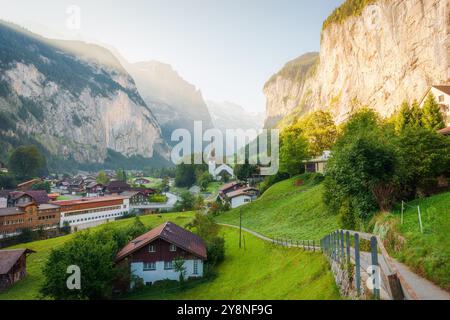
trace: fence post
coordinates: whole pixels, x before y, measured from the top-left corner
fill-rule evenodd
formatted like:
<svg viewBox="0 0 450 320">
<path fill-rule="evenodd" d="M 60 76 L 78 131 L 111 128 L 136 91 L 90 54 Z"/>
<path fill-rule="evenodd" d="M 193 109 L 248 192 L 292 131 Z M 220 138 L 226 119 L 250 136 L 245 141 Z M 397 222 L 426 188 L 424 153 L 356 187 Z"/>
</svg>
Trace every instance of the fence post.
<svg viewBox="0 0 450 320">
<path fill-rule="evenodd" d="M 347 260 L 347 264 L 350 265 L 351 258 L 350 255 L 351 254 L 350 251 L 350 245 L 351 247 L 350 238 L 350 233 L 348 230 L 346 233 L 346 248 Z"/>
<path fill-rule="evenodd" d="M 342 229 L 340 232 L 340 241 L 341 257 L 341 264 L 344 264 L 345 260 L 345 256 L 344 241 L 344 233 Z"/>
<path fill-rule="evenodd" d="M 355 279 L 356 283 L 357 295 L 360 296 L 361 294 L 361 281 L 360 262 L 360 250 L 359 235 L 357 232 L 354 236 L 354 240 L 355 244 L 354 243 L 355 249 Z"/>
<path fill-rule="evenodd" d="M 313 248 L 313 252 L 315 252 L 315 240 L 313 240 L 312 243 Z"/>
<path fill-rule="evenodd" d="M 373 283 L 374 287 L 373 291 L 375 299 L 379 300 L 380 298 L 380 273 L 378 261 L 377 239 L 374 235 L 371 239 L 371 247 L 372 267 L 372 271 Z"/>
<path fill-rule="evenodd" d="M 420 206 L 418 206 L 418 212 L 419 224 L 421 233 L 423 234 L 423 227 L 421 213 Z"/>
</svg>

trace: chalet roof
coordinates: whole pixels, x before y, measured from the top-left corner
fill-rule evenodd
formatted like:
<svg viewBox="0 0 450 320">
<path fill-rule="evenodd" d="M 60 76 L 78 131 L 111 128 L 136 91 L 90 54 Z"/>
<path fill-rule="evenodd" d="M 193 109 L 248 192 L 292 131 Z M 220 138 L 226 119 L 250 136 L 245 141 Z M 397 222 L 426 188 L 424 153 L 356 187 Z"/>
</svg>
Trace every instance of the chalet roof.
<svg viewBox="0 0 450 320">
<path fill-rule="evenodd" d="M 157 191 L 155 189 L 151 188 L 146 188 L 134 187 L 129 190 L 131 191 L 139 192 L 143 193 L 146 196 L 157 193 Z"/>
<path fill-rule="evenodd" d="M 51 203 L 62 207 L 82 204 L 89 203 L 99 203 L 107 201 L 118 200 L 122 200 L 126 197 L 118 196 L 110 196 L 106 197 L 98 197 L 84 198 L 73 200 L 67 200 L 55 201 Z"/>
<path fill-rule="evenodd" d="M 35 251 L 28 249 L 18 249 L 14 250 L 0 250 L 0 275 L 7 274 L 20 258 L 23 254 L 30 253 L 34 253 Z"/>
<path fill-rule="evenodd" d="M 33 180 L 26 181 L 22 183 L 17 185 L 18 189 L 19 188 L 27 186 L 31 184 L 33 184 L 37 183 L 41 181 L 40 179 L 31 179 Z"/>
<path fill-rule="evenodd" d="M 450 85 L 434 85 L 433 87 L 437 89 L 438 90 L 439 90 L 448 95 L 450 95 Z"/>
<path fill-rule="evenodd" d="M 242 195 L 250 195 L 249 191 L 259 191 L 258 189 L 250 187 L 246 187 L 248 188 L 242 188 L 232 192 L 227 193 L 226 196 L 231 199 Z"/>
<path fill-rule="evenodd" d="M 125 189 L 129 189 L 132 187 L 126 183 L 122 181 L 116 180 L 110 182 L 107 187 L 109 189 L 114 188 Z"/>
<path fill-rule="evenodd" d="M 86 187 L 90 189 L 95 187 L 98 186 L 102 186 L 102 184 L 98 183 L 95 181 L 91 182 L 86 186 Z"/>
<path fill-rule="evenodd" d="M 199 257 L 206 260 L 207 257 L 206 246 L 203 240 L 198 236 L 190 231 L 186 230 L 171 222 L 167 222 L 133 240 L 129 243 L 117 254 L 116 259 L 117 262 L 122 260 L 131 254 L 142 248 L 148 244 L 159 238 L 177 246 L 178 247 Z"/>
<path fill-rule="evenodd" d="M 0 216 L 7 216 L 19 214 L 23 213 L 23 211 L 17 207 L 9 207 L 5 208 L 0 208 Z"/>
<path fill-rule="evenodd" d="M 14 199 L 15 200 L 25 195 L 27 195 L 31 197 L 37 204 L 41 204 L 48 203 L 50 199 L 49 198 L 46 191 L 44 190 L 33 190 L 29 191 L 22 192 L 18 191 L 12 192 L 10 194 L 13 200 Z"/>
<path fill-rule="evenodd" d="M 230 182 L 232 183 L 228 183 L 222 186 L 219 190 L 221 192 L 225 192 L 227 190 L 239 185 L 241 185 L 241 183 L 239 182 Z"/>
</svg>

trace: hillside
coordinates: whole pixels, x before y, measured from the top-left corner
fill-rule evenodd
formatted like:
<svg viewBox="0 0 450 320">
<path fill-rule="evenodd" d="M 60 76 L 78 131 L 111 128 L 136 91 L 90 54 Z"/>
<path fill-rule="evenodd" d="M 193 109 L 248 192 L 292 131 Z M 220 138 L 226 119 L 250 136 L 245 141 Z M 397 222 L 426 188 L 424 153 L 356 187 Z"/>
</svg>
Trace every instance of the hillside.
<svg viewBox="0 0 450 320">
<path fill-rule="evenodd" d="M 65 162 L 68 168 L 80 165 L 101 164 L 114 159 L 114 152 L 125 158 L 136 157 L 148 159 L 153 158 L 168 158 L 167 148 L 161 137 L 161 129 L 152 112 L 142 99 L 132 78 L 109 51 L 99 46 L 75 41 L 50 40 L 29 32 L 14 25 L 0 21 L 0 118 L 9 120 L 0 124 L 0 159 L 5 160 L 7 154 L 12 148 L 22 144 L 36 144 L 46 154 L 51 170 Z"/>
<path fill-rule="evenodd" d="M 338 229 L 338 220 L 337 216 L 332 216 L 327 213 L 324 205 L 321 200 L 323 187 L 322 185 L 312 185 L 296 186 L 297 177 L 276 184 L 270 188 L 256 201 L 247 205 L 222 214 L 217 218 L 218 222 L 235 225 L 239 225 L 239 214 L 242 209 L 242 226 L 262 234 L 269 237 L 280 237 L 289 238 L 295 240 L 319 240 L 328 233 Z"/>
<path fill-rule="evenodd" d="M 336 300 L 341 298 L 326 260 L 320 253 L 310 253 L 295 249 L 290 249 L 273 246 L 248 234 L 244 234 L 245 240 L 245 249 L 239 249 L 239 231 L 232 229 L 224 228 L 222 232 L 225 238 L 225 260 L 216 270 L 217 276 L 209 281 L 194 282 L 182 291 L 172 286 L 150 288 L 141 293 L 133 294 L 126 298 L 133 299 L 218 300 L 263 300 L 267 299 L 282 300 Z"/>
<path fill-rule="evenodd" d="M 401 210 L 397 210 L 391 213 L 381 214 L 374 218 L 375 231 L 385 238 L 394 257 L 398 258 L 402 262 L 413 268 L 415 272 L 429 279 L 450 292 L 450 196 L 449 192 L 426 198 L 417 200 L 407 204 L 404 216 L 404 222 L 402 226 L 401 221 Z M 421 210 L 424 234 L 420 232 L 417 206 L 420 206 Z"/>
<path fill-rule="evenodd" d="M 383 116 L 390 116 L 404 100 L 421 99 L 429 86 L 448 82 L 450 42 L 447 35 L 450 23 L 447 0 L 348 0 L 336 9 L 324 23 L 322 34 L 319 61 L 312 71 L 305 77 L 296 77 L 283 71 L 273 76 L 264 89 L 267 100 L 267 117 L 266 122 L 270 124 L 289 115 L 292 119 L 313 110 L 330 110 L 338 122 L 344 121 L 353 110 L 361 105 L 367 105 L 378 111 Z"/>
</svg>

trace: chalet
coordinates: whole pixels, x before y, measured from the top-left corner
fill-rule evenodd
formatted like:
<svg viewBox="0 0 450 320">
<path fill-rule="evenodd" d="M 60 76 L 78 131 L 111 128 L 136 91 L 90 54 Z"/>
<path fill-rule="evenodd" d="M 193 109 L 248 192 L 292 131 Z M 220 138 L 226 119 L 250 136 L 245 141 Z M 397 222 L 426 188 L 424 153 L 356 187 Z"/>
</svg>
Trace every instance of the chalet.
<svg viewBox="0 0 450 320">
<path fill-rule="evenodd" d="M 41 228 L 45 230 L 55 229 L 59 226 L 60 216 L 60 209 L 58 205 L 50 204 L 39 204 L 33 201 L 32 202 L 20 203 L 16 207 L 0 208 L 0 238 L 3 238 L 20 234 L 25 229 L 36 230 Z"/>
<path fill-rule="evenodd" d="M 131 191 L 136 192 L 140 192 L 145 195 L 144 196 L 148 198 L 148 197 L 157 193 L 159 192 L 155 189 L 151 188 L 146 188 L 134 187 L 129 190 Z"/>
<path fill-rule="evenodd" d="M 241 182 L 232 182 L 224 185 L 219 189 L 219 194 L 224 195 L 230 192 L 235 191 L 245 186 L 245 184 Z"/>
<path fill-rule="evenodd" d="M 16 206 L 29 203 L 34 202 L 39 205 L 40 204 L 44 204 L 49 203 L 49 198 L 46 191 L 44 190 L 31 190 L 33 191 L 28 191 L 24 192 L 16 191 L 10 193 L 10 205 L 12 206 Z"/>
<path fill-rule="evenodd" d="M 11 198 L 9 198 L 11 191 L 5 190 L 0 190 L 0 208 L 4 208 L 8 207 L 9 199 Z"/>
<path fill-rule="evenodd" d="M 231 208 L 236 208 L 249 203 L 257 199 L 259 195 L 259 190 L 255 188 L 249 187 L 245 187 L 228 193 L 225 195 L 226 199 L 230 204 Z"/>
<path fill-rule="evenodd" d="M 81 193 L 85 192 L 85 184 L 83 179 L 81 178 L 76 178 L 69 181 L 69 185 L 68 189 L 70 193 L 74 194 Z"/>
<path fill-rule="evenodd" d="M 305 172 L 314 173 L 319 173 L 324 174 L 326 169 L 327 163 L 331 155 L 331 151 L 324 151 L 322 155 L 319 157 L 304 161 L 303 161 L 305 168 Z"/>
<path fill-rule="evenodd" d="M 137 205 L 147 203 L 149 202 L 149 199 L 144 192 L 138 191 L 124 191 L 120 196 L 129 197 L 130 205 Z"/>
<path fill-rule="evenodd" d="M 115 260 L 117 264 L 128 264 L 132 275 L 141 278 L 145 284 L 151 284 L 157 281 L 169 279 L 170 280 L 179 280 L 179 273 L 175 271 L 173 261 L 177 259 L 183 259 L 186 272 L 185 278 L 197 278 L 203 276 L 203 264 L 207 257 L 207 252 L 205 243 L 200 237 L 186 230 L 171 222 L 167 222 L 133 240 L 124 247 L 117 255 Z"/>
<path fill-rule="evenodd" d="M 5 290 L 9 288 L 17 282 L 25 278 L 27 274 L 26 269 L 26 263 L 27 255 L 36 252 L 29 249 L 16 249 L 14 250 L 0 250 L 0 292 Z"/>
<path fill-rule="evenodd" d="M 37 184 L 37 183 L 41 182 L 41 179 L 31 179 L 33 180 L 26 181 L 22 183 L 17 185 L 17 189 L 21 191 L 26 191 L 31 189 L 33 185 Z"/>
<path fill-rule="evenodd" d="M 426 93 L 422 99 L 420 103 L 420 107 L 424 106 L 426 100 L 431 92 L 437 100 L 446 124 L 448 126 L 450 126 L 450 85 L 434 85 L 429 88 Z"/>
<path fill-rule="evenodd" d="M 94 197 L 100 195 L 102 195 L 104 190 L 104 186 L 101 184 L 94 181 L 86 185 L 86 189 L 87 197 Z"/>
<path fill-rule="evenodd" d="M 107 192 L 110 194 L 119 194 L 125 191 L 130 191 L 132 187 L 125 182 L 116 180 L 115 181 L 111 181 L 106 188 Z"/>
</svg>

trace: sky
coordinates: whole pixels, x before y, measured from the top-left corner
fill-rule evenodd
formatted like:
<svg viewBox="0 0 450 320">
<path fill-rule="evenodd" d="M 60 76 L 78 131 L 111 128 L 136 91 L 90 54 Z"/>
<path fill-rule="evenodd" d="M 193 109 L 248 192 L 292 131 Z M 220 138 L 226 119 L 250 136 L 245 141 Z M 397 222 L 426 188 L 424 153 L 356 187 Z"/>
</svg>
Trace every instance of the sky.
<svg viewBox="0 0 450 320">
<path fill-rule="evenodd" d="M 264 83 L 287 62 L 307 52 L 319 51 L 322 22 L 343 0 L 144 0 L 42 0 L 38 1 L 22 0 L 0 0 L 0 18 L 20 24 L 30 30 L 47 36 L 65 38 L 80 38 L 93 42 L 106 44 L 115 48 L 130 62 L 155 60 L 170 64 L 182 77 L 202 91 L 205 100 L 230 101 L 238 104 L 252 112 L 263 112 L 265 108 Z M 80 29 L 74 30 L 68 27 L 67 22 L 71 15 L 67 10 L 72 4 L 80 8 Z"/>
</svg>

